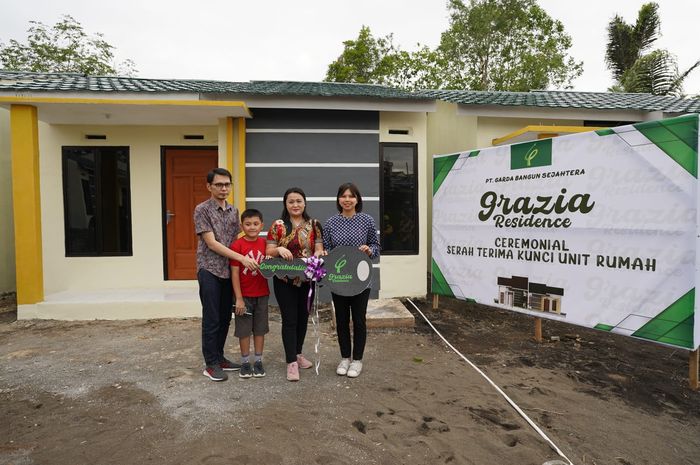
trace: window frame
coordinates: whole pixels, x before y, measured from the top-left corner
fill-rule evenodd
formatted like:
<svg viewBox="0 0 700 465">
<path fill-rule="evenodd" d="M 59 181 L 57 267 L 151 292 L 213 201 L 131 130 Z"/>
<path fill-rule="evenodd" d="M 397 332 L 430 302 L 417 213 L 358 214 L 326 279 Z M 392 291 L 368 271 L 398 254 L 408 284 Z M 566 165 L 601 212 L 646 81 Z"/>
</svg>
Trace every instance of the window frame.
<svg viewBox="0 0 700 465">
<path fill-rule="evenodd" d="M 67 145 L 61 147 L 61 173 L 63 196 L 64 247 L 64 254 L 65 258 L 84 257 L 128 257 L 133 256 L 133 234 L 132 211 L 131 178 L 131 155 L 129 146 L 119 146 Z M 128 209 L 128 235 L 127 250 L 123 252 L 103 252 L 102 223 L 102 213 L 99 207 L 102 197 L 102 182 L 96 175 L 95 188 L 95 210 L 96 248 L 95 252 L 79 253 L 69 251 L 69 245 L 70 225 L 68 220 L 69 214 L 68 192 L 66 188 L 68 181 L 68 172 L 66 168 L 67 158 L 67 152 L 73 150 L 93 150 L 95 157 L 95 173 L 101 172 L 102 154 L 103 149 L 118 150 L 124 150 L 127 158 L 126 177 L 129 202 Z"/>
<path fill-rule="evenodd" d="M 415 204 L 413 223 L 414 221 L 414 235 L 415 249 L 393 250 L 386 250 L 382 247 L 382 255 L 395 255 L 399 256 L 414 255 L 419 255 L 420 251 L 420 219 L 418 199 L 419 197 L 418 192 L 419 188 L 418 143 L 412 142 L 380 142 L 379 146 L 380 188 L 380 242 L 383 247 L 383 233 L 385 226 L 384 218 L 385 208 L 384 163 L 384 149 L 388 147 L 407 148 L 412 148 L 412 154 L 413 170 L 415 178 L 412 199 L 414 206 Z"/>
</svg>

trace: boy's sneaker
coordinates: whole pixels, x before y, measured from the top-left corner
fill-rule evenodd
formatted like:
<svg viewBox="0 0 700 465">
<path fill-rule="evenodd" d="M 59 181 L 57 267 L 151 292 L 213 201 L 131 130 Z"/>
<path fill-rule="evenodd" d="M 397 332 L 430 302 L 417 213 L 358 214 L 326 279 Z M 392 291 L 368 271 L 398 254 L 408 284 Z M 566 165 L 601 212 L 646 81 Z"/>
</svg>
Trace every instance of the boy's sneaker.
<svg viewBox="0 0 700 465">
<path fill-rule="evenodd" d="M 299 381 L 300 377 L 299 376 L 299 369 L 298 364 L 297 362 L 294 362 L 287 364 L 287 380 L 290 381 Z"/>
<path fill-rule="evenodd" d="M 239 373 L 239 377 L 242 378 L 249 378 L 253 376 L 253 370 L 250 363 L 246 362 L 241 365 Z"/>
<path fill-rule="evenodd" d="M 218 365 L 213 365 L 207 366 L 203 372 L 203 375 L 208 377 L 213 381 L 224 381 L 228 379 L 228 375 L 222 370 L 221 366 L 217 364 Z"/>
<path fill-rule="evenodd" d="M 305 369 L 309 369 L 313 367 L 313 363 L 307 359 L 301 354 L 297 354 L 297 361 L 299 368 Z"/>
<path fill-rule="evenodd" d="M 363 364 L 362 366 L 362 361 L 356 360 L 354 360 L 350 365 L 347 372 L 347 376 L 351 378 L 355 378 L 359 376 L 362 370 Z"/>
<path fill-rule="evenodd" d="M 253 377 L 259 378 L 267 376 L 266 375 L 266 373 L 262 363 L 262 361 L 255 361 L 253 367 Z"/>
<path fill-rule="evenodd" d="M 342 376 L 343 376 L 347 375 L 348 371 L 349 368 L 351 363 L 349 358 L 343 358 L 337 367 L 336 371 L 337 375 Z"/>
<path fill-rule="evenodd" d="M 241 369 L 241 365 L 237 363 L 235 363 L 225 358 L 220 363 L 221 368 L 225 371 L 236 371 Z"/>
</svg>

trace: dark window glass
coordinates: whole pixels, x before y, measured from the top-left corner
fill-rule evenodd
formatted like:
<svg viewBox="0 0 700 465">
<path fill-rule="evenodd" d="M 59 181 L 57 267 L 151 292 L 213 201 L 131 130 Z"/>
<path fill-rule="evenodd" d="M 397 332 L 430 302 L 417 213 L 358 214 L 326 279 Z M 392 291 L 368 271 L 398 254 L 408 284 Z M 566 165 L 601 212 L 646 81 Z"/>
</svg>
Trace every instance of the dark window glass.
<svg viewBox="0 0 700 465">
<path fill-rule="evenodd" d="M 129 147 L 63 147 L 63 178 L 65 237 L 66 256 L 115 256 L 132 254 L 131 223 L 129 175 Z"/>
<path fill-rule="evenodd" d="M 417 145 L 405 143 L 382 143 L 380 151 L 382 172 L 381 189 L 381 242 L 383 254 L 418 254 L 418 212 Z"/>
</svg>

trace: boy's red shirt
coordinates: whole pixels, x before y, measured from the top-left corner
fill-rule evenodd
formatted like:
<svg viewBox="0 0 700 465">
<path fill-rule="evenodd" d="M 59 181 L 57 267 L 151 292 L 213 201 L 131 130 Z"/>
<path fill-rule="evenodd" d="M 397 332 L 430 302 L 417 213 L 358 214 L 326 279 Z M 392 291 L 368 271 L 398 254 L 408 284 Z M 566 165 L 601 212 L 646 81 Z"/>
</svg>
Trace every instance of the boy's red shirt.
<svg viewBox="0 0 700 465">
<path fill-rule="evenodd" d="M 236 260 L 230 260 L 230 266 L 239 266 L 239 272 L 241 289 L 243 297 L 258 297 L 270 295 L 267 281 L 259 271 L 251 271 L 245 268 L 241 263 Z M 244 236 L 231 242 L 230 249 L 242 255 L 247 256 L 260 263 L 264 260 L 265 256 L 266 240 L 260 236 L 254 241 L 249 241 Z"/>
</svg>

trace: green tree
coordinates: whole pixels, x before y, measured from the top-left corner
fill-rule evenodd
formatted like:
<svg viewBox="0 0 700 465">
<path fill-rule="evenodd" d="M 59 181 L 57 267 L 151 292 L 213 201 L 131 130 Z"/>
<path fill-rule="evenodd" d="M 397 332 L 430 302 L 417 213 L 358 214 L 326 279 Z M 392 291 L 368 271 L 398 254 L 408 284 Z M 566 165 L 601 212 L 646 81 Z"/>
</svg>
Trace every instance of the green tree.
<svg viewBox="0 0 700 465">
<path fill-rule="evenodd" d="M 655 3 L 646 3 L 640 8 L 635 24 L 628 24 L 617 14 L 608 25 L 608 41 L 605 54 L 605 60 L 616 82 L 609 90 L 620 92 L 647 93 L 658 95 L 682 95 L 683 91 L 682 85 L 687 76 L 700 65 L 700 59 L 683 72 L 679 72 L 676 57 L 665 49 L 649 50 L 660 34 L 660 18 L 658 12 L 659 6 Z"/>
<path fill-rule="evenodd" d="M 388 77 L 393 74 L 397 51 L 394 46 L 392 35 L 377 38 L 373 37 L 369 27 L 363 25 L 356 40 L 348 40 L 343 42 L 344 48 L 340 56 L 328 66 L 325 80 L 331 82 L 343 82 L 366 83 L 385 84 Z"/>
<path fill-rule="evenodd" d="M 450 26 L 442 35 L 438 51 L 446 68 L 443 72 L 446 88 L 466 88 L 476 90 L 522 91 L 555 87 L 570 87 L 572 81 L 582 73 L 582 65 L 567 54 L 572 42 L 560 21 L 552 19 L 534 0 L 470 0 L 467 5 L 460 0 L 450 0 L 448 5 L 450 12 Z"/>
<path fill-rule="evenodd" d="M 118 64 L 114 63 L 114 47 L 105 41 L 102 34 L 87 35 L 82 25 L 69 15 L 64 15 L 61 20 L 51 27 L 37 21 L 30 21 L 26 43 L 12 39 L 7 43 L 0 42 L 0 65 L 7 70 L 42 72 L 74 72 L 90 75 L 134 75 L 136 71 L 133 61 L 127 60 Z"/>
<path fill-rule="evenodd" d="M 449 0 L 450 25 L 442 35 L 439 46 L 435 49 L 418 44 L 418 50 L 411 52 L 403 51 L 392 43 L 392 36 L 376 39 L 372 38 L 369 29 L 363 26 L 357 41 L 344 41 L 345 48 L 340 57 L 330 65 L 326 80 L 349 82 L 367 82 L 391 85 L 411 90 L 425 88 L 522 91 L 570 86 L 571 81 L 582 73 L 582 63 L 576 61 L 567 54 L 572 40 L 565 32 L 562 23 L 553 19 L 532 0 L 469 0 L 467 5 L 460 0 Z"/>
</svg>

